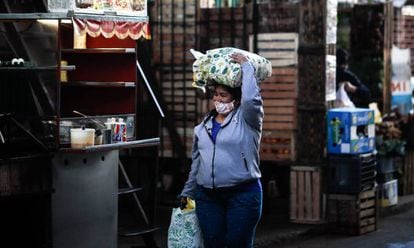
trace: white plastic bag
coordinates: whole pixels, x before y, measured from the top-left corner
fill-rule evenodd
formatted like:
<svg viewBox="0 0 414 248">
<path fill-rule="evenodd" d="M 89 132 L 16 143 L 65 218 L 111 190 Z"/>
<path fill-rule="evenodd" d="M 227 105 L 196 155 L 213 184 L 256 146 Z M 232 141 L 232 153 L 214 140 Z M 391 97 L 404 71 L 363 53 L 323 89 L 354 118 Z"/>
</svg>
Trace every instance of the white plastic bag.
<svg viewBox="0 0 414 248">
<path fill-rule="evenodd" d="M 182 210 L 179 208 L 173 208 L 172 213 L 170 225 L 168 231 L 168 248 L 204 248 L 201 230 L 199 224 L 198 219 L 196 215 L 195 209 L 187 210 Z"/>
<path fill-rule="evenodd" d="M 353 102 L 350 99 L 344 87 L 345 87 L 345 83 L 341 83 L 338 90 L 336 94 L 336 99 L 334 103 L 334 107 L 337 108 L 346 108 L 344 107 L 351 108 L 355 108 L 355 106 Z"/>
</svg>

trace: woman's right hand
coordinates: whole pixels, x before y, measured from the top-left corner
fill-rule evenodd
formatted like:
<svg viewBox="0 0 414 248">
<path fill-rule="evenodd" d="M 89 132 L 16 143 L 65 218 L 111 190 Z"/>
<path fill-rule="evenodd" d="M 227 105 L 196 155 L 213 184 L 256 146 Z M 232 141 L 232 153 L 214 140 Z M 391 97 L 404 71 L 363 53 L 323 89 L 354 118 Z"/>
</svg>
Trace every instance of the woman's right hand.
<svg viewBox="0 0 414 248">
<path fill-rule="evenodd" d="M 248 61 L 246 57 L 243 54 L 239 53 L 234 53 L 229 56 L 233 61 L 237 63 L 242 64 L 247 61 Z"/>
</svg>

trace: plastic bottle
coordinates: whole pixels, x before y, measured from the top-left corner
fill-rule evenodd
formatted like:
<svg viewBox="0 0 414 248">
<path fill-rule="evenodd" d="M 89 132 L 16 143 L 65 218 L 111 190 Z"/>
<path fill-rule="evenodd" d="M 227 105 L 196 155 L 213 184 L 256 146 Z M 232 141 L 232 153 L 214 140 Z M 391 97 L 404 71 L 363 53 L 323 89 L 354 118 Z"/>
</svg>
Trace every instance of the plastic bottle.
<svg viewBox="0 0 414 248">
<path fill-rule="evenodd" d="M 119 121 L 115 122 L 114 133 L 114 138 L 113 140 L 115 143 L 124 142 L 126 141 L 126 123 L 125 123 L 123 118 L 118 118 L 118 120 Z"/>
</svg>

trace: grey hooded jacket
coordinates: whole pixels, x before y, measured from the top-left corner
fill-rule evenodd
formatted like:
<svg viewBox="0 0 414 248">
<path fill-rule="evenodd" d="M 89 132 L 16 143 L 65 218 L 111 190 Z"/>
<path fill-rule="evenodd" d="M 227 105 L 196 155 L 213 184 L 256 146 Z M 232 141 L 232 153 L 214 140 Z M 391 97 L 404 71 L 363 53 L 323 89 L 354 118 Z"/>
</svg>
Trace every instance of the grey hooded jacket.
<svg viewBox="0 0 414 248">
<path fill-rule="evenodd" d="M 259 150 L 264 112 L 263 111 L 263 103 L 256 80 L 254 76 L 254 67 L 248 62 L 241 64 L 242 70 L 242 94 L 240 106 L 229 113 L 217 134 L 215 144 L 212 140 L 211 135 L 213 114 L 208 116 L 198 125 L 194 129 L 192 156 L 192 164 L 188 179 L 184 186 L 181 196 L 194 198 L 194 192 L 197 185 L 207 188 L 212 188 L 229 187 L 261 177 L 261 173 L 259 169 Z"/>
</svg>

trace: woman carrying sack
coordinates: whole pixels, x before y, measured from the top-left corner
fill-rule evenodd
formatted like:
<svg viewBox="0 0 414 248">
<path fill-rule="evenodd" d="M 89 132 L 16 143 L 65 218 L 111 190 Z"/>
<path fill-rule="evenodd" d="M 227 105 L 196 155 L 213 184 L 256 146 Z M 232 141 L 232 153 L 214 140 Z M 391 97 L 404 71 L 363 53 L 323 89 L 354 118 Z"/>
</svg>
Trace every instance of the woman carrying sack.
<svg viewBox="0 0 414 248">
<path fill-rule="evenodd" d="M 233 61 L 240 64 L 242 69 L 242 87 L 232 88 L 226 85 L 216 84 L 214 88 L 213 102 L 215 107 L 200 124 L 196 126 L 194 130 L 191 171 L 181 193 L 181 202 L 184 207 L 187 197 L 195 199 L 196 205 L 196 212 L 206 248 L 212 247 L 217 248 L 225 247 L 232 248 L 253 247 L 255 231 L 262 212 L 262 187 L 260 181 L 261 173 L 259 169 L 259 150 L 263 120 L 263 103 L 254 74 L 254 68 L 244 55 L 236 53 L 229 56 Z"/>
</svg>

